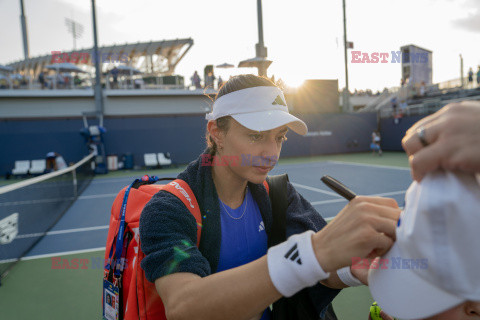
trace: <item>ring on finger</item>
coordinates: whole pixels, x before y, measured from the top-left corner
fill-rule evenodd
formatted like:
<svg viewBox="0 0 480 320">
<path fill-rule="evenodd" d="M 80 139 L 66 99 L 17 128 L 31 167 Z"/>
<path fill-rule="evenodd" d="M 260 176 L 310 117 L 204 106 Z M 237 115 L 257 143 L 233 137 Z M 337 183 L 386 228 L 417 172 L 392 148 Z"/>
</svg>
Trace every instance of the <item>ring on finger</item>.
<svg viewBox="0 0 480 320">
<path fill-rule="evenodd" d="M 429 144 L 426 138 L 426 131 L 424 126 L 422 126 L 417 130 L 418 137 L 421 143 L 424 147 L 427 147 Z"/>
</svg>

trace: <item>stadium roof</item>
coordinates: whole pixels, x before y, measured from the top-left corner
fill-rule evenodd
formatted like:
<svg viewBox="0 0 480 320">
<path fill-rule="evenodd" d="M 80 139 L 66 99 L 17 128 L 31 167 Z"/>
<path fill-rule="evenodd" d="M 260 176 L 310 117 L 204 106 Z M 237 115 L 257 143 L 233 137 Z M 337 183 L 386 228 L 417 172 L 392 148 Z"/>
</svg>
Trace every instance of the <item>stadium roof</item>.
<svg viewBox="0 0 480 320">
<path fill-rule="evenodd" d="M 102 64 L 102 71 L 106 71 L 112 68 L 114 64 L 123 64 L 131 66 L 138 69 L 147 74 L 153 74 L 172 75 L 177 65 L 190 49 L 193 45 L 193 38 L 144 42 L 128 43 L 110 46 L 99 47 L 99 54 Z M 35 76 L 42 71 L 45 66 L 57 62 L 71 62 L 77 64 L 81 67 L 84 65 L 84 69 L 93 68 L 94 64 L 93 55 L 93 48 L 58 52 L 52 51 L 52 54 L 30 58 L 31 59 L 14 62 L 7 65 L 11 67 L 18 73 L 22 72 L 26 74 L 33 73 Z"/>
</svg>

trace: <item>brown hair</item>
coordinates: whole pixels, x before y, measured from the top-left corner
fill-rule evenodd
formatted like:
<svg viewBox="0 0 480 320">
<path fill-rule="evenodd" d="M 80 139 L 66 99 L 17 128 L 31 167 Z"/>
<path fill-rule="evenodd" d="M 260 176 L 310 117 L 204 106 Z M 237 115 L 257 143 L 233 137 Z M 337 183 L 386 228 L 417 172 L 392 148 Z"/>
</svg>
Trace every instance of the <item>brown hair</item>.
<svg viewBox="0 0 480 320">
<path fill-rule="evenodd" d="M 215 100 L 226 94 L 240 90 L 248 88 L 263 86 L 276 86 L 271 80 L 265 77 L 256 76 L 252 74 L 245 74 L 243 75 L 238 75 L 231 78 L 226 82 L 222 86 L 219 90 L 215 98 Z M 227 132 L 229 127 L 231 116 L 225 116 L 217 119 L 216 122 L 218 128 L 222 131 Z M 206 134 L 206 138 L 207 146 L 209 147 L 211 156 L 217 154 L 217 146 L 207 129 Z"/>
</svg>

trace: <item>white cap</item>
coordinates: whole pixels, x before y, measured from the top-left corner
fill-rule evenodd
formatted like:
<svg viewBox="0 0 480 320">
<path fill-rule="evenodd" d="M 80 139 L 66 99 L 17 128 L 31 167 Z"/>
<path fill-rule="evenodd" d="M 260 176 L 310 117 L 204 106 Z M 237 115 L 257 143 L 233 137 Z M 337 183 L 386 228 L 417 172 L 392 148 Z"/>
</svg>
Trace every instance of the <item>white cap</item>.
<svg viewBox="0 0 480 320">
<path fill-rule="evenodd" d="M 305 135 L 308 130 L 306 124 L 301 120 L 289 113 L 285 98 L 283 93 L 279 88 L 272 86 L 259 86 L 235 91 L 222 96 L 215 101 L 212 112 L 206 115 L 206 120 L 215 120 L 221 117 L 227 116 L 231 116 L 242 125 L 250 130 L 259 131 L 267 131 L 281 126 L 286 125 L 295 132 L 301 135 Z"/>
<path fill-rule="evenodd" d="M 480 185 L 473 175 L 455 174 L 448 172 L 436 172 L 426 176 L 420 183 L 414 182 L 407 191 L 405 208 L 401 215 L 396 232 L 396 241 L 390 250 L 382 259 L 388 259 L 385 269 L 380 268 L 369 270 L 369 285 L 373 298 L 384 311 L 392 316 L 404 319 L 417 319 L 433 316 L 466 301 L 480 301 Z"/>
</svg>

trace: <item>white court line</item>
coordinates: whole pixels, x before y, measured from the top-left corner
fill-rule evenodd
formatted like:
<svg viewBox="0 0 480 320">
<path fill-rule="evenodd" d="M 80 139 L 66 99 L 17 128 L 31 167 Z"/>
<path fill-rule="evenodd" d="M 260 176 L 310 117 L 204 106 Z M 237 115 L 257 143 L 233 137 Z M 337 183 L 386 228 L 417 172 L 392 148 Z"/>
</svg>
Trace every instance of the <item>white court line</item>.
<svg viewBox="0 0 480 320">
<path fill-rule="evenodd" d="M 22 261 L 26 260 L 30 260 L 44 258 L 60 256 L 64 255 L 68 255 L 86 253 L 100 251 L 104 251 L 106 247 L 97 247 L 99 248 L 95 248 L 87 249 L 70 251 L 60 252 L 45 254 L 35 255 L 24 257 L 20 259 Z M 0 260 L 0 264 L 3 263 L 9 263 L 18 261 L 19 259 L 6 259 L 4 260 Z"/>
<path fill-rule="evenodd" d="M 296 187 L 301 188 L 326 194 L 332 196 L 338 197 L 340 196 L 336 193 L 316 188 L 303 185 L 296 183 L 291 183 L 292 185 Z"/>
<path fill-rule="evenodd" d="M 44 233 L 36 233 L 19 235 L 14 239 L 19 239 L 35 237 L 61 234 L 90 231 L 108 229 L 110 225 L 104 225 L 106 226 L 87 227 L 83 228 L 67 229 L 61 230 L 51 231 Z"/>
<path fill-rule="evenodd" d="M 0 206 L 23 205 L 36 204 L 47 203 L 56 202 L 69 201 L 74 200 L 74 197 L 68 197 L 64 198 L 57 198 L 47 199 L 31 200 L 17 201 L 0 203 Z M 112 193 L 110 194 L 90 195 L 84 196 L 80 196 L 76 199 L 79 200 L 84 200 L 102 198 L 106 198 L 113 197 L 117 196 L 117 193 Z"/>
<path fill-rule="evenodd" d="M 132 182 L 136 179 L 132 177 L 133 178 L 109 178 L 93 179 L 91 182 L 91 184 L 102 184 L 107 183 L 124 182 Z"/>
<path fill-rule="evenodd" d="M 401 167 L 384 165 L 377 165 L 358 163 L 349 162 L 339 161 L 326 161 L 328 162 L 336 164 L 352 165 L 357 166 L 372 167 L 376 168 L 393 169 L 404 171 L 410 171 L 410 169 Z"/>
<path fill-rule="evenodd" d="M 105 194 L 95 195 L 79 196 L 77 200 L 81 200 L 94 199 L 101 198 L 116 197 L 118 193 L 113 193 L 109 194 Z"/>
</svg>

